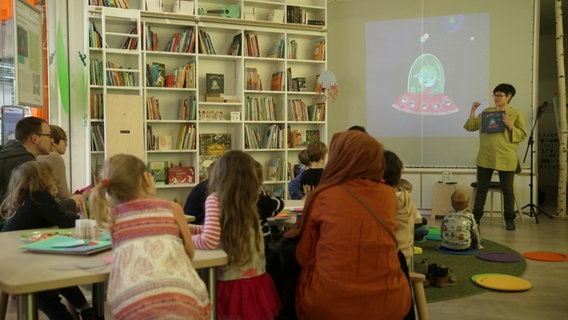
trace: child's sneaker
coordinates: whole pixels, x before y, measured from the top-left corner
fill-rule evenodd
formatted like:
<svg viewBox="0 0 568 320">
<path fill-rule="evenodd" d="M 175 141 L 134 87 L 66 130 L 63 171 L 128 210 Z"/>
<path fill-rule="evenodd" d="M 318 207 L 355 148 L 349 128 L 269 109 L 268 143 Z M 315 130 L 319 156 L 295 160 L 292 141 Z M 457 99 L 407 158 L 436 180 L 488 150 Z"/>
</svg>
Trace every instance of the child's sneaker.
<svg viewBox="0 0 568 320">
<path fill-rule="evenodd" d="M 442 288 L 455 285 L 457 282 L 457 278 L 451 273 L 453 273 L 452 269 L 443 266 L 439 266 L 441 267 L 438 267 L 438 272 L 435 277 L 434 282 L 433 284 L 437 287 Z"/>
</svg>

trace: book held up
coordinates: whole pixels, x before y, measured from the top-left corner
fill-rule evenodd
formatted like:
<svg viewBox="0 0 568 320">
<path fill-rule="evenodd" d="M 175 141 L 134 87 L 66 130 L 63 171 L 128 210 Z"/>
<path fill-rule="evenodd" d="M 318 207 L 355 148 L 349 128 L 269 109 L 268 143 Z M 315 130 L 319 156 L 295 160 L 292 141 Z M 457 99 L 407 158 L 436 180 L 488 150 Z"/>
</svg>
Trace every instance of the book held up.
<svg viewBox="0 0 568 320">
<path fill-rule="evenodd" d="M 505 113 L 505 111 L 485 111 L 481 113 L 482 119 L 482 132 L 487 133 L 493 133 L 504 132 L 505 128 L 503 121 L 503 116 Z"/>
</svg>

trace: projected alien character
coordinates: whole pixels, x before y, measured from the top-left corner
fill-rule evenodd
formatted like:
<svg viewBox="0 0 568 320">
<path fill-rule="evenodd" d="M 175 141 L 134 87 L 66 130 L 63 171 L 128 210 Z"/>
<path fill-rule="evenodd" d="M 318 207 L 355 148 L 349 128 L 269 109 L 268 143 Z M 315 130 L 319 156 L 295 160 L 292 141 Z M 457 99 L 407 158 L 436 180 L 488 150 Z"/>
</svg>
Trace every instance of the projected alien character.
<svg viewBox="0 0 568 320">
<path fill-rule="evenodd" d="M 404 112 L 426 115 L 444 115 L 454 113 L 459 111 L 455 104 L 450 97 L 444 94 L 445 77 L 442 63 L 437 57 L 432 54 L 426 53 L 418 57 L 414 62 L 409 73 L 407 91 L 399 96 L 397 100 L 393 103 L 392 107 Z"/>
</svg>

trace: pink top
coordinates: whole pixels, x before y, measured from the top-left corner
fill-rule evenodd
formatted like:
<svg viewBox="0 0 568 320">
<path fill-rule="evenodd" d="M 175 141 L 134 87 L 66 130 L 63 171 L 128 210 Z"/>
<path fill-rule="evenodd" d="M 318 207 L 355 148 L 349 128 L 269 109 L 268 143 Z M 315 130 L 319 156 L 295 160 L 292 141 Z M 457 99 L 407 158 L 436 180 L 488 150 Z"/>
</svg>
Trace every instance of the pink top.
<svg viewBox="0 0 568 320">
<path fill-rule="evenodd" d="M 213 193 L 207 197 L 205 205 L 205 221 L 203 225 L 195 225 L 192 230 L 192 239 L 196 249 L 214 249 L 218 247 L 220 243 L 221 229 L 220 223 L 221 205 L 219 201 L 217 193 Z"/>
</svg>

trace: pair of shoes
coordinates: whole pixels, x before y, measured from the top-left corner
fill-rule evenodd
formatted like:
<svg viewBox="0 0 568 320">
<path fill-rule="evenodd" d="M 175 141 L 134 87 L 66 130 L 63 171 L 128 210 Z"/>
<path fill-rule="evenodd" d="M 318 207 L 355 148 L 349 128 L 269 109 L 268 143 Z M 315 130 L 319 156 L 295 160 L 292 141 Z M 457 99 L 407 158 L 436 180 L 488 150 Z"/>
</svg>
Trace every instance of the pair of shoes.
<svg viewBox="0 0 568 320">
<path fill-rule="evenodd" d="M 426 277 L 429 283 L 437 287 L 442 288 L 455 285 L 457 282 L 457 278 L 452 274 L 453 270 L 447 267 L 433 263 L 428 266 L 428 272 Z"/>
<path fill-rule="evenodd" d="M 515 224 L 514 219 L 505 219 L 506 229 L 507 230 L 514 230 L 516 229 L 516 225 Z"/>
</svg>

